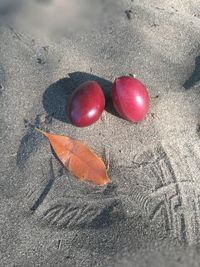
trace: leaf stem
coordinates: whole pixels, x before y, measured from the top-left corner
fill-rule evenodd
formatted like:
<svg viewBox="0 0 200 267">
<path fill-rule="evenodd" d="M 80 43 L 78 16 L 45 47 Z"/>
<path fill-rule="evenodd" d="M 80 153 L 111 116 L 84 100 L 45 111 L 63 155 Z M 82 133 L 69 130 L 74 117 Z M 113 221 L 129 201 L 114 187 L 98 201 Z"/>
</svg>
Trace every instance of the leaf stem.
<svg viewBox="0 0 200 267">
<path fill-rule="evenodd" d="M 36 127 L 35 130 L 42 134 L 46 136 L 46 133 L 40 129 Z"/>
</svg>

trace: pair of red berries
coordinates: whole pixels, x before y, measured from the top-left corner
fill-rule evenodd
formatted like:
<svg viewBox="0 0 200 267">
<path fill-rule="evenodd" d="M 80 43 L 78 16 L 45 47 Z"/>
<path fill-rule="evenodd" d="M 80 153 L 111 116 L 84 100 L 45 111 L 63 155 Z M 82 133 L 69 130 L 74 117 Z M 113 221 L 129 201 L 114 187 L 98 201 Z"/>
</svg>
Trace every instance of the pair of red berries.
<svg viewBox="0 0 200 267">
<path fill-rule="evenodd" d="M 132 77 L 128 76 L 124 76 L 116 79 L 113 85 L 111 94 L 114 107 L 121 117 L 128 120 L 132 122 L 138 122 L 143 120 L 147 114 L 149 109 L 149 96 L 147 90 L 143 84 L 138 80 Z M 80 85 L 74 92 L 71 98 L 69 105 L 69 117 L 71 121 L 75 126 L 82 127 L 89 126 L 100 118 L 105 106 L 105 99 L 104 94 L 100 86 L 97 82 L 93 81 L 89 81 Z"/>
</svg>

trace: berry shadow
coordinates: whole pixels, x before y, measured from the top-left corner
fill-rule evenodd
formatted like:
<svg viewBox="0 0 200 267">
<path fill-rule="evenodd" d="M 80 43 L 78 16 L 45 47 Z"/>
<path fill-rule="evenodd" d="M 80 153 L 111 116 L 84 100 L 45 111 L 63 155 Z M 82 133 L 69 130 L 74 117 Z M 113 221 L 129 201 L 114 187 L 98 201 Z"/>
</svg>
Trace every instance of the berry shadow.
<svg viewBox="0 0 200 267">
<path fill-rule="evenodd" d="M 195 59 L 195 66 L 193 71 L 189 78 L 184 82 L 183 87 L 187 90 L 191 89 L 196 83 L 200 81 L 200 56 L 197 56 Z"/>
<path fill-rule="evenodd" d="M 102 88 L 104 92 L 106 101 L 105 110 L 113 115 L 118 116 L 114 109 L 112 105 L 111 94 L 112 82 L 105 79 L 89 73 L 81 72 L 74 72 L 68 74 L 69 77 L 61 79 L 50 85 L 44 92 L 42 102 L 43 102 L 43 106 L 48 115 L 60 121 L 69 123 L 69 120 L 67 116 L 67 111 L 70 98 L 74 90 L 81 84 L 86 81 L 93 80 L 97 82 Z"/>
</svg>

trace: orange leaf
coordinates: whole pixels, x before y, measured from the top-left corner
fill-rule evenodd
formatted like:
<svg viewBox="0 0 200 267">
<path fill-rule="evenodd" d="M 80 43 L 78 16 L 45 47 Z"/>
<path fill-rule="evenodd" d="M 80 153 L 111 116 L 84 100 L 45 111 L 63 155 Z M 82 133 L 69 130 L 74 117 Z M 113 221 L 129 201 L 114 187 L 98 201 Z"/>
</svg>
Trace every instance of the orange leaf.
<svg viewBox="0 0 200 267">
<path fill-rule="evenodd" d="M 98 157 L 84 144 L 79 141 L 66 136 L 52 134 L 36 129 L 40 132 L 45 135 L 48 139 L 52 147 L 60 160 L 67 169 L 82 181 L 88 181 L 92 182 L 97 185 L 104 185 L 111 181 L 107 175 L 106 167 L 102 159 Z"/>
</svg>

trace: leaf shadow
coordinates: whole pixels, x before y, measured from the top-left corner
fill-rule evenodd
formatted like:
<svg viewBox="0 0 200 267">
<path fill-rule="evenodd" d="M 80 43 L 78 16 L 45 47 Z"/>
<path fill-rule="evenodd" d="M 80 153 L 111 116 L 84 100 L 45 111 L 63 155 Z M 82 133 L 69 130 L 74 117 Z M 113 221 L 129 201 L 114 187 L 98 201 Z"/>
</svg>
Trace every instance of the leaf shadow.
<svg viewBox="0 0 200 267">
<path fill-rule="evenodd" d="M 51 189 L 55 180 L 55 176 L 53 168 L 52 158 L 50 158 L 49 165 L 50 167 L 48 175 L 48 181 L 45 187 L 40 195 L 33 205 L 30 209 L 30 210 L 34 212 L 34 210 L 35 212 L 40 205 L 41 205 Z"/>
<path fill-rule="evenodd" d="M 37 151 L 38 147 L 38 145 L 41 141 L 42 140 L 42 136 L 37 133 L 33 128 L 34 127 L 30 127 L 27 131 L 26 133 L 21 140 L 20 143 L 17 153 L 16 162 L 17 166 L 22 170 L 24 167 L 26 162 L 31 154 L 33 154 Z"/>
<path fill-rule="evenodd" d="M 200 81 L 200 55 L 196 57 L 195 60 L 195 67 L 191 75 L 185 82 L 183 85 L 183 87 L 187 90 L 191 88 L 199 81 Z"/>
<path fill-rule="evenodd" d="M 30 156 L 30 155 L 35 153 L 43 139 L 42 135 L 38 133 L 35 129 L 36 128 L 41 128 L 47 131 L 48 131 L 48 127 L 50 123 L 51 125 L 52 120 L 50 115 L 44 116 L 46 117 L 42 116 L 45 114 L 37 114 L 33 123 L 31 123 L 27 120 L 24 120 L 25 126 L 27 129 L 25 134 L 22 138 L 17 152 L 16 163 L 18 167 L 22 170 L 25 166 L 26 162 Z M 45 121 L 41 123 L 41 117 L 44 117 Z"/>
</svg>

